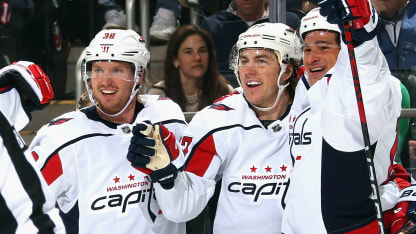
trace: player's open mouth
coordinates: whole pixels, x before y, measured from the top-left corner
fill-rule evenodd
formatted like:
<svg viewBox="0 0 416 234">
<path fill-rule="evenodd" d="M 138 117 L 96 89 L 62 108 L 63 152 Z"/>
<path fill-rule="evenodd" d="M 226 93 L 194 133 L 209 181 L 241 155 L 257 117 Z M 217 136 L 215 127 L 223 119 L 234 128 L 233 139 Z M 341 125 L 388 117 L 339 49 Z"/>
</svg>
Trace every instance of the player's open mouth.
<svg viewBox="0 0 416 234">
<path fill-rule="evenodd" d="M 116 93 L 116 91 L 114 90 L 100 90 L 102 94 L 107 95 L 111 95 Z"/>
<path fill-rule="evenodd" d="M 257 87 L 258 86 L 262 84 L 262 82 L 254 81 L 250 81 L 246 83 L 247 86 L 251 88 Z"/>
<path fill-rule="evenodd" d="M 323 67 L 319 67 L 321 68 L 316 68 L 310 69 L 310 72 L 313 73 L 317 72 L 321 72 L 325 70 Z"/>
</svg>

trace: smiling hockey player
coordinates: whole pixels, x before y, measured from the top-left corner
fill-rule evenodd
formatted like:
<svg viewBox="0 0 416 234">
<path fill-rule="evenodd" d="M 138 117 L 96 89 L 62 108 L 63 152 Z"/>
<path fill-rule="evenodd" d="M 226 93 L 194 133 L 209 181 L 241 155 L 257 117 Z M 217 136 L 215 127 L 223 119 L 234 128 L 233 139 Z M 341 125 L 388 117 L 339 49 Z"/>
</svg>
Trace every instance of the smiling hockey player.
<svg viewBox="0 0 416 234">
<path fill-rule="evenodd" d="M 291 137 L 289 141 L 292 157 L 295 162 L 288 193 L 282 231 L 286 233 L 344 233 L 348 232 L 379 233 L 374 202 L 371 198 L 372 192 L 364 149 L 363 133 L 362 135 L 349 58 L 345 44 L 341 42 L 339 35 L 344 32 L 336 25 L 320 21 L 316 9 L 302 19 L 301 33 L 304 38 L 303 48 L 306 72 L 298 86 L 290 118 Z M 321 13 L 328 15 L 328 20 L 341 24 L 353 19 L 365 26 L 353 30 L 357 63 L 370 137 L 383 210 L 393 209 L 399 196 L 395 183 L 389 182 L 392 178 L 393 162 L 397 141 L 396 123 L 400 113 L 401 100 L 400 83 L 390 75 L 386 61 L 379 48 L 375 36 L 378 18 L 369 1 L 320 1 Z M 307 141 L 302 140 L 306 134 L 310 139 Z M 400 208 L 394 211 L 400 212 Z"/>
<path fill-rule="evenodd" d="M 44 177 L 56 196 L 59 208 L 65 213 L 76 209 L 79 213 L 79 233 L 134 233 L 147 234 L 154 233 L 179 234 L 184 233 L 184 225 L 168 221 L 160 212 L 153 193 L 152 185 L 145 178 L 146 174 L 131 167 L 129 162 L 125 159 L 132 135 L 132 126 L 138 122 L 146 121 L 156 124 L 162 123 L 180 138 L 186 125 L 183 114 L 178 106 L 168 99 L 159 99 L 159 96 L 137 95 L 145 74 L 145 70 L 150 56 L 141 37 L 133 30 L 103 30 L 96 35 L 86 50 L 85 60 L 82 67 L 84 80 L 93 106 L 62 115 L 41 128 L 32 143 L 31 148 Z"/>
<path fill-rule="evenodd" d="M 156 196 L 165 216 L 172 221 L 186 221 L 195 217 L 203 210 L 214 191 L 216 181 L 222 179 L 221 190 L 214 225 L 214 233 L 238 234 L 267 233 L 280 233 L 284 197 L 287 189 L 291 161 L 288 148 L 285 144 L 288 136 L 287 115 L 293 96 L 294 86 L 297 82 L 296 71 L 300 55 L 297 50 L 301 44 L 294 30 L 283 24 L 264 23 L 253 26 L 239 37 L 234 68 L 243 91 L 226 96 L 196 114 L 185 131 L 182 140 L 182 145 L 187 161 L 184 171 L 177 172 L 169 166 L 153 172 L 149 175 L 155 183 Z M 151 147 L 161 140 L 149 139 L 147 134 L 137 134 L 130 148 L 140 149 L 130 151 L 127 157 L 135 167 L 144 168 L 149 166 L 149 157 L 164 151 L 157 148 L 152 152 Z M 147 129 L 152 126 L 140 125 L 136 128 Z"/>
</svg>

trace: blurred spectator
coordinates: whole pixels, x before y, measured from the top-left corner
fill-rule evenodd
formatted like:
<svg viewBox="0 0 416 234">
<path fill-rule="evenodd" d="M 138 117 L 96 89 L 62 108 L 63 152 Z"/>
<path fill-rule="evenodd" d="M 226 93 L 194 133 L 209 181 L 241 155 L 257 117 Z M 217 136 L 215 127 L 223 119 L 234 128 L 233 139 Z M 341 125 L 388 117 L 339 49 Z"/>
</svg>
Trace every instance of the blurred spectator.
<svg viewBox="0 0 416 234">
<path fill-rule="evenodd" d="M 184 112 L 195 112 L 212 103 L 218 98 L 232 92 L 232 88 L 220 74 L 215 59 L 214 46 L 211 38 L 208 32 L 195 25 L 186 25 L 179 28 L 174 32 L 169 41 L 164 66 L 164 76 L 163 80 L 157 83 L 147 93 L 167 96 L 179 105 Z"/>
<path fill-rule="evenodd" d="M 410 140 L 409 143 L 409 155 L 411 159 L 416 160 L 416 140 Z M 410 126 L 411 132 L 412 137 L 415 137 L 415 131 L 414 133 L 416 127 L 414 123 L 412 123 L 411 128 Z"/>
<path fill-rule="evenodd" d="M 300 13 L 302 18 L 307 12 L 308 12 L 312 9 L 318 7 L 318 1 L 320 0 L 286 0 L 286 9 L 291 12 L 297 13 L 299 14 Z"/>
<path fill-rule="evenodd" d="M 219 12 L 201 20 L 201 27 L 205 28 L 211 34 L 214 41 L 218 65 L 221 72 L 235 88 L 238 85 L 235 77 L 233 73 L 229 68 L 229 56 L 232 48 L 236 42 L 240 33 L 245 32 L 251 25 L 263 22 L 269 22 L 269 12 L 267 7 L 266 0 L 233 0 L 230 4 L 227 10 Z M 287 12 L 286 19 L 286 24 L 295 29 L 298 29 L 300 22 L 300 18 L 295 13 Z"/>
<path fill-rule="evenodd" d="M 12 15 L 10 20 L 10 24 L 16 26 L 15 30 L 16 55 L 15 59 L 32 61 L 41 66 L 49 76 L 55 92 L 55 99 L 66 99 L 71 95 L 66 93 L 67 69 L 67 59 L 71 49 L 71 45 L 68 32 L 67 23 L 69 24 L 67 17 L 67 1 L 61 1 L 40 0 L 26 1 L 21 0 L 19 5 L 14 5 L 18 2 L 12 1 Z"/>
<path fill-rule="evenodd" d="M 301 8 L 303 12 L 307 13 L 308 12 L 312 9 L 318 7 L 318 4 L 319 0 L 303 0 L 302 3 L 302 8 Z"/>
<path fill-rule="evenodd" d="M 152 24 L 150 28 L 150 36 L 152 40 L 161 41 L 165 42 L 169 40 L 169 38 L 179 26 L 179 20 L 181 16 L 181 7 L 177 0 L 156 0 L 156 13 L 153 19 Z"/>
<path fill-rule="evenodd" d="M 378 40 L 381 48 L 388 62 L 390 69 L 411 69 L 416 67 L 416 49 L 415 42 L 413 41 L 416 36 L 416 0 L 396 0 L 392 1 L 378 0 L 372 0 L 374 6 L 379 13 L 383 25 L 378 34 Z"/>
<path fill-rule="evenodd" d="M 103 28 L 126 28 L 127 20 L 126 21 L 126 16 L 124 11 L 124 7 L 125 3 L 121 1 L 117 0 L 98 0 L 98 4 L 96 16 L 96 30 L 98 31 L 102 29 Z"/>
<path fill-rule="evenodd" d="M 114 29 L 118 28 L 125 29 L 127 28 L 127 21 L 126 16 L 124 12 L 124 10 L 119 10 L 114 9 L 107 11 L 104 17 L 105 17 L 105 24 L 103 27 L 103 29 Z"/>
<path fill-rule="evenodd" d="M 15 41 L 14 37 L 12 33 L 10 33 L 10 28 L 9 24 L 11 16 L 11 12 L 9 0 L 2 0 L 4 1 L 0 1 L 0 16 L 1 14 L 0 23 L 0 67 L 8 66 L 6 65 L 10 64 L 10 61 L 15 61 L 15 52 L 16 54 L 15 45 Z"/>
<path fill-rule="evenodd" d="M 1 0 L 0 3 L 0 67 L 8 65 L 12 62 L 16 60 L 22 59 L 27 59 L 25 55 L 27 51 L 23 49 L 25 46 L 24 40 L 25 40 L 27 34 L 25 30 L 29 22 L 33 19 L 35 8 L 33 0 L 29 0 L 25 1 L 21 0 Z"/>
</svg>

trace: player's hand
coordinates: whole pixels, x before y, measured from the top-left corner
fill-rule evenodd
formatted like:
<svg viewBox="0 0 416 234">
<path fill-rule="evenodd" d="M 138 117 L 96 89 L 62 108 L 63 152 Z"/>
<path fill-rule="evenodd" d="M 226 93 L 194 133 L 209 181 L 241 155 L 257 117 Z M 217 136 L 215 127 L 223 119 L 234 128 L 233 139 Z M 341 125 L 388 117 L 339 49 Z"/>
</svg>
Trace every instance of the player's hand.
<svg viewBox="0 0 416 234">
<path fill-rule="evenodd" d="M 5 67 L 0 70 L 0 89 L 10 87 L 16 88 L 23 98 L 22 101 L 23 106 L 29 111 L 38 110 L 44 108 L 50 101 L 54 97 L 54 93 L 48 77 L 41 68 L 37 65 L 31 62 L 23 61 L 19 61 Z"/>
<path fill-rule="evenodd" d="M 140 123 L 133 127 L 133 136 L 131 140 L 127 157 L 133 167 L 149 175 L 150 180 L 153 182 L 159 182 L 165 189 L 169 189 L 173 187 L 175 179 L 177 175 L 177 169 L 171 162 L 177 158 L 180 152 L 174 134 L 162 125 L 158 124 L 153 125 L 145 123 Z"/>
<path fill-rule="evenodd" d="M 371 2 L 371 0 L 321 0 L 318 5 L 321 7 L 320 11 L 321 15 L 326 16 L 329 23 L 338 24 L 342 30 L 344 24 L 352 21 L 353 37 L 356 40 L 360 42 L 371 40 L 377 33 L 379 22 L 378 15 Z"/>
</svg>

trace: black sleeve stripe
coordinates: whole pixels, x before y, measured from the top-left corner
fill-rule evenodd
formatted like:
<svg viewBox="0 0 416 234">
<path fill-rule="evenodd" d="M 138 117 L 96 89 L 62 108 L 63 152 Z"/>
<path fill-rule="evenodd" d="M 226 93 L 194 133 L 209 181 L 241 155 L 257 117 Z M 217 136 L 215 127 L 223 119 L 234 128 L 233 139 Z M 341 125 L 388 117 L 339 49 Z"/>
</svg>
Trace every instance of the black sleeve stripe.
<svg viewBox="0 0 416 234">
<path fill-rule="evenodd" d="M 24 154 L 24 150 L 26 146 L 22 148 L 21 144 L 16 137 L 18 134 L 14 128 L 9 123 L 5 116 L 0 111 L 0 135 L 3 139 L 4 145 L 7 150 L 22 185 L 27 194 L 31 200 L 33 205 L 32 208 L 32 213 L 30 217 L 35 226 L 37 227 L 40 233 L 53 232 L 55 225 L 48 215 L 44 213 L 42 209 L 46 200 L 41 185 L 40 180 L 33 167 L 27 160 Z"/>
<path fill-rule="evenodd" d="M 0 221 L 1 219 L 0 226 L 0 233 L 15 233 L 17 228 L 17 222 L 15 218 L 12 213 L 7 206 L 5 201 L 2 195 L 0 193 Z"/>
<path fill-rule="evenodd" d="M 42 171 L 54 155 L 58 153 L 61 150 L 66 147 L 84 139 L 93 137 L 102 136 L 106 137 L 114 135 L 112 134 L 105 134 L 93 133 L 95 134 L 90 134 L 84 135 L 67 142 L 59 147 L 49 155 L 41 169 L 41 171 Z"/>
<path fill-rule="evenodd" d="M 240 124 L 234 124 L 236 125 L 231 125 L 218 128 L 214 129 L 210 131 L 197 142 L 192 149 L 183 166 L 180 170 L 184 170 L 186 168 L 194 154 L 196 150 L 199 146 L 201 144 L 205 141 L 205 139 L 216 132 L 217 132 L 230 129 L 233 128 L 240 127 L 246 130 L 250 130 L 256 128 L 261 128 L 263 127 L 259 125 L 255 125 L 249 126 L 247 127 Z"/>
</svg>

